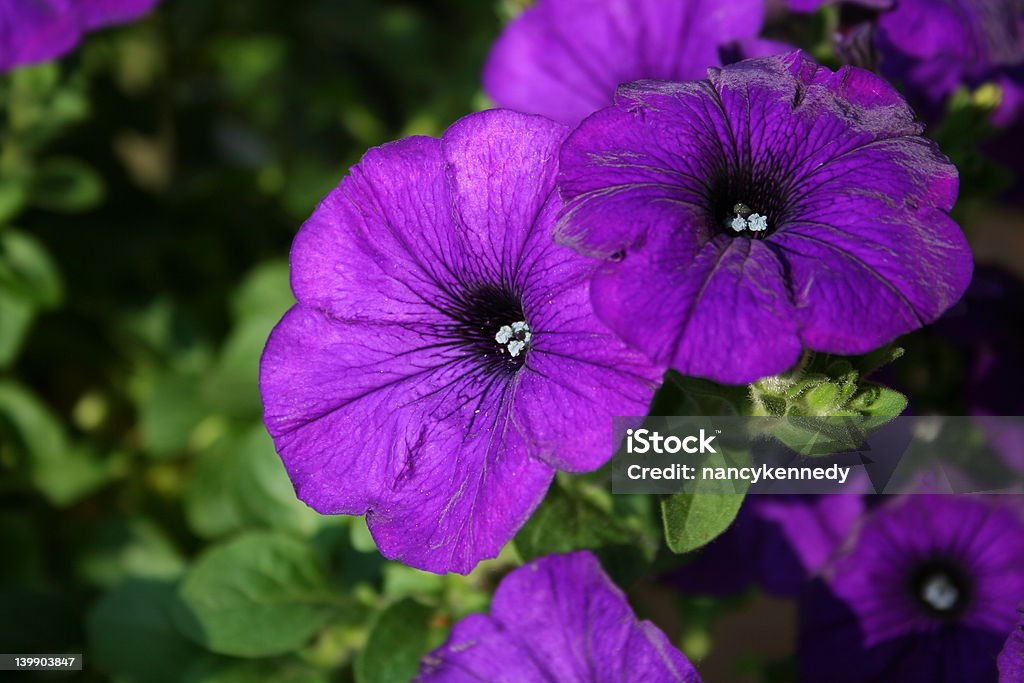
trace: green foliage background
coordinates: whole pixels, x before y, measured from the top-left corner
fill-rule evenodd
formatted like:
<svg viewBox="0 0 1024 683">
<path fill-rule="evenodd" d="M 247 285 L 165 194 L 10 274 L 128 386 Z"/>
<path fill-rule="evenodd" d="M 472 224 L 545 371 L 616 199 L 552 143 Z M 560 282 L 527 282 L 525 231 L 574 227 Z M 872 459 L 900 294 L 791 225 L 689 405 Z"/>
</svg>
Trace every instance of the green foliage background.
<svg viewBox="0 0 1024 683">
<path fill-rule="evenodd" d="M 360 519 L 320 517 L 297 501 L 260 420 L 256 365 L 268 332 L 291 303 L 286 257 L 291 238 L 315 205 L 367 148 L 409 134 L 439 134 L 453 120 L 482 105 L 478 72 L 505 8 L 477 0 L 381 2 L 374 0 L 166 0 L 157 13 L 140 24 L 94 34 L 71 57 L 0 76 L 0 548 L 0 652 L 84 652 L 87 680 L 156 681 L 395 681 L 410 678 L 422 653 L 442 640 L 453 618 L 486 606 L 488 592 L 507 562 L 494 562 L 470 578 L 428 576 L 381 559 Z"/>
<path fill-rule="evenodd" d="M 380 558 L 361 519 L 320 517 L 297 501 L 260 419 L 256 364 L 269 330 L 291 304 L 286 253 L 299 225 L 367 148 L 409 134 L 438 135 L 458 117 L 488 105 L 479 89 L 479 70 L 502 21 L 524 3 L 513 0 L 166 0 L 157 13 L 142 23 L 90 36 L 77 52 L 59 62 L 21 69 L 0 78 L 0 549 L 0 653 L 85 653 L 84 680 L 210 683 L 261 681 L 404 681 L 415 673 L 420 656 L 443 641 L 452 623 L 466 613 L 485 609 L 497 580 L 513 565 L 547 553 L 593 547 L 612 576 L 627 588 L 642 615 L 654 618 L 687 653 L 698 659 L 711 652 L 714 623 L 736 603 L 663 596 L 650 577 L 671 563 L 657 502 L 647 497 L 609 496 L 605 473 L 559 479 L 546 501 L 503 555 L 466 577 L 429 575 Z M 722 531 L 739 503 L 719 496 L 714 500 L 678 500 L 665 503 L 669 542 L 679 552 L 698 546 Z M 763 662 L 752 656 L 735 659 L 752 681 L 788 680 L 789 657 Z M 830 369 L 812 377 L 833 402 L 854 366 L 836 374 Z M 671 385 L 658 401 L 679 403 Z M 965 138 L 954 119 L 948 138 Z M 975 184 L 991 187 L 980 169 Z"/>
</svg>

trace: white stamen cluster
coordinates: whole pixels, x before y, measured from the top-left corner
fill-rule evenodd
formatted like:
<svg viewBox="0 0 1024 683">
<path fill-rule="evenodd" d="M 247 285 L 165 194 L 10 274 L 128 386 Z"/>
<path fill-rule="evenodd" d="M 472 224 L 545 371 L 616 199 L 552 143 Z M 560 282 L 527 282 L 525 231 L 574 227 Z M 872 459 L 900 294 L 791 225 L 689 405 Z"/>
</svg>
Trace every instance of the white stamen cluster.
<svg viewBox="0 0 1024 683">
<path fill-rule="evenodd" d="M 511 357 L 517 357 L 526 347 L 532 338 L 532 334 L 527 323 L 523 321 L 519 321 L 509 325 L 505 325 L 500 328 L 495 336 L 495 340 L 501 345 L 505 346 L 504 350 L 508 352 Z"/>
<path fill-rule="evenodd" d="M 959 600 L 960 592 L 948 575 L 940 573 L 929 578 L 923 585 L 921 589 L 921 599 L 937 611 L 947 611 L 953 608 Z"/>
<path fill-rule="evenodd" d="M 738 214 L 729 221 L 729 227 L 736 232 L 742 232 L 746 230 L 753 232 L 762 232 L 768 229 L 768 218 L 757 213 L 753 213 L 745 217 Z"/>
</svg>

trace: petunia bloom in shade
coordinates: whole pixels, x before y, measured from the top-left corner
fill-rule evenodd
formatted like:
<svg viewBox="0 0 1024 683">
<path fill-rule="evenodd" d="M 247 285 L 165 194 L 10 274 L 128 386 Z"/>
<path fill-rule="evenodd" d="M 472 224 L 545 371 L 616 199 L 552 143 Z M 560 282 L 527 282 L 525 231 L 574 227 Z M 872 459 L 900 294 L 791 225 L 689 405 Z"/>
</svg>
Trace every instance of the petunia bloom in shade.
<svg viewBox="0 0 1024 683">
<path fill-rule="evenodd" d="M 771 43 L 757 39 L 766 13 L 762 0 L 539 0 L 508 25 L 492 49 L 483 76 L 485 92 L 500 106 L 542 115 L 573 126 L 589 114 L 611 103 L 617 85 L 639 79 L 688 80 L 703 77 L 708 67 L 722 64 L 727 53 L 751 56 L 773 50 Z"/>
<path fill-rule="evenodd" d="M 53 59 L 64 55 L 77 45 L 85 32 L 138 19 L 152 10 L 160 0 L 0 0 L 0 72 L 14 67 Z"/>
<path fill-rule="evenodd" d="M 863 496 L 842 494 L 813 496 L 750 496 L 745 501 L 737 518 L 726 532 L 703 548 L 682 567 L 667 576 L 667 581 L 684 593 L 715 595 L 728 595 L 740 592 L 757 583 L 770 593 L 782 596 L 795 595 L 804 582 L 819 571 L 839 548 L 863 513 L 865 505 Z"/>
<path fill-rule="evenodd" d="M 1021 609 L 1021 619 L 1014 627 L 998 659 L 999 679 L 1000 683 L 1018 683 L 1024 680 L 1024 607 Z"/>
<path fill-rule="evenodd" d="M 618 683 L 622 681 L 643 681 L 647 683 L 700 683 L 700 678 L 688 660 L 653 623 L 637 620 L 621 590 L 607 577 L 594 555 L 584 551 L 565 555 L 552 555 L 533 561 L 507 575 L 496 590 L 489 615 L 471 615 L 458 622 L 446 644 L 423 658 L 417 683 L 460 683 L 464 681 L 487 681 L 491 683 Z"/>
<path fill-rule="evenodd" d="M 1024 430 L 1018 421 L 986 417 L 991 416 L 1024 416 L 1024 394 L 1019 390 L 1024 384 L 1024 366 L 1020 361 L 1020 350 L 1024 344 L 1024 283 L 1013 274 L 992 266 L 984 266 L 977 269 L 961 304 L 935 325 L 935 336 L 953 344 L 966 370 L 962 392 L 967 413 L 979 416 L 978 423 L 985 431 L 991 445 L 1016 469 L 1024 472 Z"/>
<path fill-rule="evenodd" d="M 494 557 L 540 502 L 556 470 L 585 471 L 600 467 L 613 454 L 612 415 L 643 415 L 663 373 L 618 340 L 595 318 L 588 295 L 592 262 L 553 242 L 551 235 L 560 202 L 554 189 L 558 150 L 567 130 L 542 117 L 495 110 L 464 117 L 439 138 L 412 137 L 371 150 L 324 200 L 298 234 L 291 251 L 291 282 L 297 301 L 272 333 L 262 357 L 260 382 L 265 422 L 301 499 L 321 513 L 366 514 L 370 530 L 384 555 L 425 570 L 468 572 L 483 558 Z"/>
<path fill-rule="evenodd" d="M 602 262 L 591 287 L 596 312 L 618 335 L 659 363 L 722 383 L 745 383 L 790 369 L 804 348 L 841 354 L 863 354 L 937 318 L 961 296 L 971 277 L 971 254 L 961 230 L 949 217 L 958 189 L 957 171 L 933 143 L 920 135 L 922 128 L 902 98 L 883 80 L 864 70 L 845 67 L 834 73 L 811 62 L 801 53 L 751 60 L 710 71 L 709 80 L 686 83 L 638 82 L 619 88 L 615 105 L 588 117 L 562 147 L 559 186 L 567 204 L 560 218 L 557 239 Z"/>
<path fill-rule="evenodd" d="M 1002 126 L 1011 123 L 1019 115 L 1024 97 L 1024 7 L 1019 0 L 900 0 L 878 16 L 877 42 L 882 56 L 881 68 L 888 77 L 904 84 L 925 103 L 938 106 L 960 86 L 976 87 L 989 81 L 1003 87 L 1003 102 L 995 114 L 994 121 Z"/>
<path fill-rule="evenodd" d="M 1016 607 L 1024 597 L 1024 528 L 1018 505 L 970 497 L 915 495 L 879 507 L 865 522 L 844 553 L 801 595 L 799 659 L 802 678 L 807 683 L 855 683 L 899 681 L 903 683 L 952 683 L 996 681 L 996 658 L 1017 618 Z"/>
<path fill-rule="evenodd" d="M 796 11 L 811 11 L 824 4 L 840 4 L 845 25 L 840 38 L 840 46 L 852 34 L 854 23 L 873 26 L 873 43 L 880 57 L 881 73 L 905 87 L 915 104 L 933 117 L 941 113 L 947 98 L 962 86 L 974 88 L 986 83 L 995 83 L 1002 88 L 1003 98 L 992 119 L 998 125 L 1009 125 L 1018 120 L 1024 107 L 1024 9 L 1020 0 L 858 0 L 841 3 L 825 0 L 790 0 L 790 7 Z"/>
</svg>

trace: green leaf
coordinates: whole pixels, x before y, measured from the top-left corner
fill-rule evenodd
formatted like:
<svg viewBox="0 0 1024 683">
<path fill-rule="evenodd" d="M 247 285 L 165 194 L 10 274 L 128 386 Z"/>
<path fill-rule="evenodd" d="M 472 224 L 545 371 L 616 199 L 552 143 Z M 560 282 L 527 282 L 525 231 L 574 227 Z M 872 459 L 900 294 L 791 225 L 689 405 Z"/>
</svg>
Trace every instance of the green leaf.
<svg viewBox="0 0 1024 683">
<path fill-rule="evenodd" d="M 98 527 L 79 557 L 78 570 L 86 580 L 96 585 L 110 587 L 128 579 L 173 579 L 181 575 L 185 567 L 185 560 L 161 528 L 145 517 L 115 518 Z"/>
<path fill-rule="evenodd" d="M 252 531 L 226 543 L 209 548 L 186 574 L 179 589 L 180 604 L 175 613 L 175 622 L 188 637 L 215 653 L 246 657 L 259 657 L 283 654 L 300 648 L 325 626 L 339 608 L 340 600 L 333 592 L 313 550 L 305 543 L 281 534 Z"/>
<path fill-rule="evenodd" d="M 43 244 L 33 237 L 19 231 L 11 230 L 0 234 L 0 287 L 39 308 L 49 309 L 57 306 L 62 298 L 62 282 L 56 265 Z"/>
<path fill-rule="evenodd" d="M 317 669 L 293 657 L 253 660 L 226 659 L 222 657 L 210 656 L 198 662 L 184 676 L 183 683 L 327 683 L 332 679 L 329 672 Z"/>
<path fill-rule="evenodd" d="M 657 540 L 646 535 L 642 520 L 632 517 L 627 518 L 625 512 L 616 510 L 612 504 L 627 497 L 610 496 L 605 491 L 583 484 L 577 478 L 569 481 L 571 489 L 559 483 L 552 486 L 544 500 L 514 539 L 516 550 L 525 562 L 547 554 L 564 553 L 582 549 L 593 549 L 603 561 L 608 563 L 606 569 L 616 578 L 628 582 L 636 578 L 635 573 L 643 570 L 656 552 Z M 619 572 L 631 568 L 628 576 Z"/>
<path fill-rule="evenodd" d="M 142 445 L 148 454 L 157 457 L 172 457 L 183 453 L 187 448 L 190 436 L 196 427 L 208 413 L 208 409 L 200 399 L 200 377 L 190 373 L 172 373 L 163 377 L 141 402 L 139 419 L 142 436 Z"/>
<path fill-rule="evenodd" d="M 630 530 L 621 525 L 606 511 L 580 496 L 573 496 L 561 486 L 554 485 L 542 503 L 515 537 L 515 546 L 523 560 L 527 562 L 544 555 L 569 552 L 581 549 L 593 549 L 608 545 L 628 545 L 636 535 Z"/>
<path fill-rule="evenodd" d="M 35 316 L 35 310 L 33 306 L 20 297 L 15 296 L 0 285 L 0 368 L 6 368 L 15 360 L 23 345 Z"/>
<path fill-rule="evenodd" d="M 12 230 L 0 233 L 0 368 L 11 364 L 21 347 L 37 311 L 54 307 L 59 303 L 62 297 L 62 286 L 58 270 L 43 245 L 27 234 Z"/>
<path fill-rule="evenodd" d="M 37 397 L 16 383 L 0 380 L 0 455 L 9 450 L 17 470 L 55 505 L 65 506 L 75 502 L 118 475 L 116 458 L 101 459 L 85 447 L 69 444 L 63 425 Z"/>
<path fill-rule="evenodd" d="M 678 554 L 690 552 L 705 545 L 723 533 L 731 524 L 736 517 L 746 494 L 720 493 L 678 493 L 662 501 L 662 508 L 666 541 L 669 549 Z"/>
<path fill-rule="evenodd" d="M 264 347 L 271 331 L 279 319 L 279 315 L 270 318 L 253 318 L 240 323 L 233 329 L 224 343 L 212 372 L 203 385 L 204 397 L 217 409 L 230 416 L 257 419 L 262 415 L 262 404 L 258 387 L 259 361 Z"/>
<path fill-rule="evenodd" d="M 55 453 L 51 457 L 36 459 L 33 468 L 33 482 L 53 504 L 59 507 L 66 507 L 91 494 L 109 482 L 122 475 L 125 457 L 121 454 L 115 454 L 104 457 L 99 456 L 89 446 L 82 444 L 71 444 L 65 450 Z"/>
<path fill-rule="evenodd" d="M 901 414 L 907 406 L 908 402 L 906 396 L 895 390 L 879 385 L 868 385 L 851 401 L 850 408 L 863 415 L 881 419 L 881 423 L 877 420 L 872 421 L 876 426 L 885 422 L 892 418 Z"/>
<path fill-rule="evenodd" d="M 196 469 L 188 484 L 185 494 L 185 511 L 189 524 L 196 533 L 205 537 L 215 537 L 249 527 L 269 527 L 307 536 L 315 532 L 321 521 L 321 516 L 298 499 L 271 440 L 261 423 L 241 431 L 229 434 L 196 457 Z"/>
<path fill-rule="evenodd" d="M 5 224 L 20 213 L 27 200 L 28 194 L 26 181 L 23 175 L 6 174 L 0 177 L 0 226 Z"/>
<path fill-rule="evenodd" d="M 30 203 L 39 208 L 61 213 L 78 213 L 87 211 L 96 207 L 103 201 L 105 192 L 103 180 L 93 168 L 77 159 L 67 158 L 48 159 L 37 169 L 31 186 Z"/>
<path fill-rule="evenodd" d="M 735 519 L 746 494 L 749 483 L 724 480 L 699 480 L 693 489 L 678 493 L 662 500 L 662 513 L 666 543 L 674 553 L 686 553 L 702 547 L 723 533 Z M 747 451 L 738 452 L 722 448 L 722 452 L 708 456 L 701 466 L 713 467 L 740 466 L 749 463 L 750 455 Z"/>
<path fill-rule="evenodd" d="M 432 616 L 431 609 L 411 599 L 405 599 L 390 606 L 380 614 L 370 633 L 368 641 L 356 660 L 355 667 L 355 676 L 357 683 L 387 683 L 412 680 L 417 674 L 421 657 L 428 652 L 433 642 L 430 623 Z"/>
<path fill-rule="evenodd" d="M 142 580 L 134 580 L 123 583 L 105 594 L 88 615 L 86 625 L 89 647 L 86 657 L 88 665 L 104 672 L 118 681 L 146 683 L 176 683 L 181 680 L 184 672 L 201 651 L 176 630 L 171 617 L 176 600 L 174 585 L 169 582 Z"/>
<path fill-rule="evenodd" d="M 290 290 L 288 264 L 283 261 L 272 261 L 257 266 L 244 279 L 232 299 L 233 327 L 220 352 L 215 368 L 203 386 L 207 397 L 217 408 L 232 416 L 259 418 L 262 410 L 258 387 L 259 359 L 271 331 L 284 314 L 295 302 Z"/>
<path fill-rule="evenodd" d="M 243 322 L 254 319 L 278 319 L 295 303 L 290 286 L 288 262 L 284 260 L 275 260 L 260 264 L 250 271 L 239 286 L 232 298 L 231 305 L 233 319 L 237 322 Z"/>
</svg>

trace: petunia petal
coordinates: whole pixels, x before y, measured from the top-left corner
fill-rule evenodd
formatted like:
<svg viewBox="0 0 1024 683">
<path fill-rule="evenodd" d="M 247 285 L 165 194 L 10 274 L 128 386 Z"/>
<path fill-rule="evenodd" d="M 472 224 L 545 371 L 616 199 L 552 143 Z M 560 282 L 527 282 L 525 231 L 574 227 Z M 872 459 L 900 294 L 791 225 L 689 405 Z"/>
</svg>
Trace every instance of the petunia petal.
<svg viewBox="0 0 1024 683">
<path fill-rule="evenodd" d="M 788 297 L 782 264 L 762 241 L 720 237 L 707 243 L 691 262 L 679 258 L 656 242 L 621 263 L 604 267 L 594 279 L 592 296 L 598 316 L 629 343 L 644 350 L 651 358 L 689 375 L 712 378 L 721 383 L 744 384 L 786 370 L 796 362 L 801 351 L 794 311 Z"/>
<path fill-rule="evenodd" d="M 355 321 L 412 321 L 435 315 L 437 304 L 449 296 L 449 283 L 460 280 L 453 270 L 467 263 L 452 220 L 440 140 L 414 136 L 370 150 L 343 181 L 324 200 L 296 236 L 291 253 L 291 279 L 297 301 L 330 312 L 333 317 Z"/>
<path fill-rule="evenodd" d="M 140 18 L 148 13 L 157 5 L 160 0 L 78 0 L 79 11 L 82 19 L 83 26 L 88 30 L 92 30 L 109 25 L 133 21 Z"/>
<path fill-rule="evenodd" d="M 557 197 L 554 189 L 558 150 L 568 130 L 563 126 L 539 116 L 527 116 L 504 110 L 492 110 L 459 120 L 446 131 L 441 142 L 458 234 L 463 241 L 462 250 L 470 262 L 466 269 L 479 268 L 488 275 L 498 273 L 511 284 L 521 286 L 520 266 L 527 246 L 538 246 L 550 242 L 550 220 L 544 219 L 556 209 Z"/>
<path fill-rule="evenodd" d="M 469 573 L 481 560 L 495 557 L 541 502 L 554 475 L 554 469 L 533 457 L 534 445 L 524 439 L 507 415 L 513 389 L 508 394 L 495 396 L 477 409 L 482 412 L 467 418 L 477 422 L 470 430 L 465 418 L 454 417 L 433 424 L 422 432 L 420 446 L 380 505 L 374 507 L 367 515 L 368 526 L 380 550 L 385 556 L 427 571 Z"/>
<path fill-rule="evenodd" d="M 1000 683 L 1013 683 L 1024 679 L 1024 616 L 1013 629 L 999 657 L 998 664 L 1000 679 Z"/>
<path fill-rule="evenodd" d="M 81 28 L 78 16 L 72 8 L 70 0 L 44 0 L 40 2 L 26 2 L 19 0 L 0 0 L 0 73 L 16 66 L 38 62 L 61 56 L 75 46 L 81 37 Z"/>
<path fill-rule="evenodd" d="M 925 207 L 915 213 L 893 209 L 886 199 L 851 191 L 829 192 L 830 207 L 815 213 L 817 220 L 792 223 L 770 239 L 780 251 L 793 283 L 793 293 L 804 345 L 815 350 L 845 354 L 865 353 L 935 320 L 959 299 L 969 283 L 972 270 L 969 248 L 961 230 L 945 213 Z"/>
<path fill-rule="evenodd" d="M 0 0 L 0 72 L 19 66 L 53 59 L 64 55 L 77 45 L 84 32 L 139 19 L 155 7 L 160 0 Z"/>
<path fill-rule="evenodd" d="M 508 25 L 491 52 L 483 76 L 485 90 L 502 107 L 539 114 L 570 125 L 609 103 L 618 84 L 640 79 L 687 80 L 703 77 L 708 66 L 720 63 L 719 46 L 756 36 L 763 22 L 764 6 L 759 0 L 739 0 L 727 3 L 709 0 L 541 0 Z"/>
<path fill-rule="evenodd" d="M 507 575 L 495 593 L 490 616 L 473 615 L 458 624 L 446 644 L 425 658 L 418 682 L 429 683 L 483 680 L 499 683 L 529 683 L 551 681 L 570 683 L 610 683 L 627 680 L 648 681 L 652 683 L 699 683 L 700 678 L 685 657 L 672 646 L 664 634 L 649 622 L 637 622 L 622 592 L 605 575 L 596 558 L 588 552 L 543 557 Z"/>
</svg>

